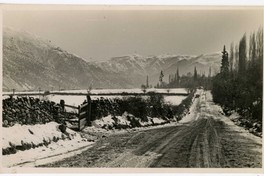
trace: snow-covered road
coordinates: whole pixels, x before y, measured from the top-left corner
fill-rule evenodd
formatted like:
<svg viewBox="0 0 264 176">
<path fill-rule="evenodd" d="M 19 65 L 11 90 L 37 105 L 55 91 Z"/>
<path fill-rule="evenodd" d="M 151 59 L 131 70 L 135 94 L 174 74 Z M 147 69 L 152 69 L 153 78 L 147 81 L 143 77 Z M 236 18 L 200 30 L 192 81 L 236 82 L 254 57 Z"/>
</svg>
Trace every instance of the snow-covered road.
<svg viewBox="0 0 264 176">
<path fill-rule="evenodd" d="M 237 126 L 230 120 L 222 114 L 222 109 L 213 103 L 210 92 L 201 92 L 201 96 L 193 101 L 190 114 L 184 117 L 180 124 L 172 126 L 165 126 L 161 128 L 157 128 L 142 130 L 130 131 L 126 133 L 114 134 L 100 140 L 91 148 L 81 154 L 77 155 L 55 163 L 44 165 L 44 167 L 177 167 L 184 168 L 189 167 L 198 168 L 202 167 L 207 168 L 211 167 L 216 168 L 222 168 L 226 167 L 237 168 L 260 168 L 262 162 L 261 158 L 262 152 L 262 147 L 261 138 L 254 136 L 242 128 Z"/>
</svg>

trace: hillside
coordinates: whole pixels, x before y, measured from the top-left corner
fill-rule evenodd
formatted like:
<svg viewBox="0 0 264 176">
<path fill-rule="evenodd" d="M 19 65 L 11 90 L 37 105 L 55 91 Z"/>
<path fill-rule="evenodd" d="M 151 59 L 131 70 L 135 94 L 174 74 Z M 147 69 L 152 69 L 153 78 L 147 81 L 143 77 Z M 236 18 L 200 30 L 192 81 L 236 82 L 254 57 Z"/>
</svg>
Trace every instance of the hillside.
<svg viewBox="0 0 264 176">
<path fill-rule="evenodd" d="M 110 87 L 115 88 L 124 86 L 131 87 L 132 85 L 123 78 L 114 73 L 109 74 L 109 72 L 103 70 L 95 65 L 91 64 L 76 56 L 65 51 L 58 47 L 52 46 L 49 42 L 27 33 L 14 31 L 5 27 L 3 35 L 3 90 L 8 90 L 14 88 L 17 90 L 37 90 L 39 87 L 43 90 L 48 90 L 61 88 L 68 89 L 86 89 L 91 85 L 98 87 Z"/>
<path fill-rule="evenodd" d="M 4 28 L 3 37 L 3 91 L 10 91 L 11 89 L 22 90 L 38 90 L 40 87 L 42 90 L 63 89 L 87 89 L 90 85 L 94 88 L 133 88 L 138 87 L 145 82 L 147 74 L 148 75 L 150 84 L 155 85 L 158 80 L 158 75 L 162 69 L 165 75 L 165 80 L 168 80 L 168 74 L 174 74 L 178 66 L 181 75 L 190 72 L 192 73 L 195 65 L 197 68 L 198 72 L 208 74 L 209 66 L 211 66 L 213 73 L 219 68 L 221 59 L 220 53 L 209 54 L 197 56 L 191 56 L 165 55 L 144 57 L 139 55 L 132 55 L 110 58 L 109 60 L 97 62 L 90 62 L 66 51 L 57 46 L 53 46 L 48 40 L 44 40 L 37 36 L 22 31 L 18 31 L 8 28 Z"/>
</svg>

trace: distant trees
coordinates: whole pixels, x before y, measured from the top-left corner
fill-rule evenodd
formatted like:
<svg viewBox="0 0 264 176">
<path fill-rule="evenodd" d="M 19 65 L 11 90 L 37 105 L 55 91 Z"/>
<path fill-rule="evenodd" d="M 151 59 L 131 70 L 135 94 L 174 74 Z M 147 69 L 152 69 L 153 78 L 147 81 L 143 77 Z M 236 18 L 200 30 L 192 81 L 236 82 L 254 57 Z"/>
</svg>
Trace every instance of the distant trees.
<svg viewBox="0 0 264 176">
<path fill-rule="evenodd" d="M 197 70 L 195 65 L 194 70 L 194 76 L 193 77 L 194 81 L 197 81 Z"/>
<path fill-rule="evenodd" d="M 147 75 L 146 84 L 146 88 L 149 88 L 149 82 L 148 77 Z"/>
<path fill-rule="evenodd" d="M 162 88 L 166 86 L 166 84 L 163 80 L 164 75 L 162 69 L 159 76 L 159 81 L 155 87 L 158 88 Z M 169 80 L 170 82 L 170 78 L 169 76 Z"/>
<path fill-rule="evenodd" d="M 163 79 L 164 75 L 162 69 L 160 75 L 159 80 L 161 84 L 163 81 Z"/>
<path fill-rule="evenodd" d="M 146 80 L 146 84 L 142 84 L 141 86 L 141 90 L 145 93 L 146 93 L 147 89 L 152 87 L 149 83 L 149 78 L 147 74 Z"/>
<path fill-rule="evenodd" d="M 180 76 L 179 68 L 178 67 L 175 74 L 169 74 L 168 77 L 168 83 L 165 82 L 161 79 L 159 79 L 159 81 L 155 87 L 158 88 L 185 88 L 190 92 L 196 88 L 201 86 L 207 89 L 209 89 L 212 87 L 211 84 L 212 77 L 211 68 L 210 66 L 208 72 L 208 76 L 205 75 L 205 72 L 201 74 L 201 71 L 199 75 L 197 69 L 195 65 L 193 73 L 189 72 L 185 75 L 182 75 Z M 163 78 L 165 76 L 163 73 L 163 71 L 161 71 L 159 78 Z"/>
<path fill-rule="evenodd" d="M 179 85 L 180 81 L 179 68 L 177 66 L 176 76 L 175 77 L 175 81 L 176 85 Z"/>
<path fill-rule="evenodd" d="M 221 67 L 221 71 L 213 79 L 213 83 L 212 92 L 214 101 L 222 106 L 224 111 L 228 114 L 233 110 L 238 112 L 242 116 L 251 121 L 255 121 L 262 122 L 262 89 L 263 79 L 262 75 L 263 53 L 263 29 L 259 28 L 257 32 L 252 33 L 249 38 L 248 48 L 247 45 L 246 34 L 243 35 L 238 45 L 231 44 L 230 49 L 230 58 L 228 58 L 228 54 L 224 46 Z"/>
</svg>

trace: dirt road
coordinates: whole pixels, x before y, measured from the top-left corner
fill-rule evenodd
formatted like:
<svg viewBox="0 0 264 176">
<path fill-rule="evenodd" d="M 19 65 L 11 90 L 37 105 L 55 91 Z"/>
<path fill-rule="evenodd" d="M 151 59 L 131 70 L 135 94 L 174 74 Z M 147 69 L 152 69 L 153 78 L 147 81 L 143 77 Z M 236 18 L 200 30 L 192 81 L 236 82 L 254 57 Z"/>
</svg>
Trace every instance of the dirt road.
<svg viewBox="0 0 264 176">
<path fill-rule="evenodd" d="M 196 98 L 191 108 L 191 113 L 185 117 L 179 124 L 172 126 L 168 126 L 145 130 L 130 132 L 123 134 L 116 134 L 100 140 L 90 149 L 82 153 L 55 163 L 46 165 L 43 167 L 145 167 L 176 167 L 184 168 L 188 167 L 199 168 L 207 168 L 211 167 L 215 168 L 224 167 L 238 168 L 253 167 L 261 167 L 262 156 L 261 149 L 262 149 L 261 138 L 254 136 L 243 129 L 235 125 L 226 117 L 222 113 L 221 108 L 213 103 L 210 92 L 202 92 L 200 97 Z"/>
</svg>

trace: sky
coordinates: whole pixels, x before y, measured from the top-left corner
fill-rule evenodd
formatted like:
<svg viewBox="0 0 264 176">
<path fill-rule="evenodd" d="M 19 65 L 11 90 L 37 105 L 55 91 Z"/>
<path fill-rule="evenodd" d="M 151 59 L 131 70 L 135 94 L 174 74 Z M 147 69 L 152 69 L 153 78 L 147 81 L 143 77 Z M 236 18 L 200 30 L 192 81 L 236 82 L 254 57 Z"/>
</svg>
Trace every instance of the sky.
<svg viewBox="0 0 264 176">
<path fill-rule="evenodd" d="M 3 14 L 3 25 L 28 32 L 37 35 L 46 40 L 50 40 L 52 44 L 56 45 L 85 59 L 92 60 L 104 60 L 113 57 L 134 54 L 145 56 L 161 55 L 166 54 L 189 55 L 197 55 L 218 52 L 223 48 L 223 44 L 229 46 L 232 41 L 238 42 L 245 32 L 248 34 L 262 26 L 263 20 L 263 10 L 257 9 L 220 9 L 190 9 L 186 8 L 182 9 L 164 10 L 157 9 L 151 10 L 119 10 L 121 9 L 109 10 L 50 10 L 46 9 L 35 10 L 30 8 L 26 10 L 6 10 Z"/>
</svg>

